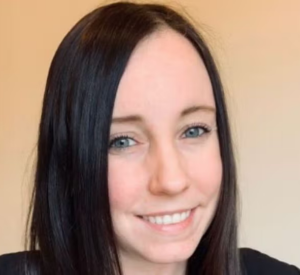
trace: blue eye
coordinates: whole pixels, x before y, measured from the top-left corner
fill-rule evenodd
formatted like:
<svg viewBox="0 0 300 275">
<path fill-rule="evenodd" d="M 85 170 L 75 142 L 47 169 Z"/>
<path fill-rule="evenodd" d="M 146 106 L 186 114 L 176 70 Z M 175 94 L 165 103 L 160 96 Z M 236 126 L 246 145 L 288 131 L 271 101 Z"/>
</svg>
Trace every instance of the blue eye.
<svg viewBox="0 0 300 275">
<path fill-rule="evenodd" d="M 205 134 L 210 132 L 210 129 L 208 127 L 202 126 L 191 126 L 193 127 L 189 127 L 184 133 L 185 137 L 188 138 L 195 138 L 203 136 Z"/>
<path fill-rule="evenodd" d="M 128 136 L 120 136 L 115 138 L 110 142 L 109 147 L 109 148 L 120 149 L 125 149 L 125 148 L 133 146 L 135 143 L 135 141 L 131 138 Z"/>
<path fill-rule="evenodd" d="M 120 135 L 120 136 L 113 138 L 109 143 L 109 149 L 120 150 L 124 150 L 135 145 L 136 145 L 137 142 L 131 137 L 126 135 Z M 184 138 L 193 138 L 193 139 L 202 137 L 203 136 L 209 133 L 213 130 L 207 126 L 203 125 L 196 125 L 192 126 L 189 126 L 184 132 Z"/>
</svg>

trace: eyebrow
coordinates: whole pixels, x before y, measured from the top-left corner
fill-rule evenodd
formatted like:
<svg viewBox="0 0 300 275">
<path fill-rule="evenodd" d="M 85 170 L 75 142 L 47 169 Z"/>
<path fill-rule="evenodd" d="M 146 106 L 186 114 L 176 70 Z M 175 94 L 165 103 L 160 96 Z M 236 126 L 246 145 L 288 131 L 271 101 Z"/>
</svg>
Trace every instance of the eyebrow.
<svg viewBox="0 0 300 275">
<path fill-rule="evenodd" d="M 211 106 L 202 105 L 200 106 L 192 106 L 185 109 L 181 112 L 180 117 L 181 118 L 196 112 L 203 111 L 201 112 L 206 112 L 215 114 L 216 113 L 216 109 L 215 108 Z M 144 121 L 142 117 L 139 115 L 130 115 L 128 116 L 120 117 L 116 117 L 112 119 L 112 123 L 125 123 L 134 122 L 139 123 Z"/>
</svg>

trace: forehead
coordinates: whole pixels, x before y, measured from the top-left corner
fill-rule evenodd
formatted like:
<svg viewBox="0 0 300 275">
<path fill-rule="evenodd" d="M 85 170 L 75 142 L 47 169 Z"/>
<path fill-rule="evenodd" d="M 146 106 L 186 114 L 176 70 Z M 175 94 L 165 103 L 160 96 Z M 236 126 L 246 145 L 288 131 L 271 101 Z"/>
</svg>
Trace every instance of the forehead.
<svg viewBox="0 0 300 275">
<path fill-rule="evenodd" d="M 159 114 L 162 116 L 167 115 L 175 115 L 182 110 L 193 105 L 205 105 L 215 107 L 214 99 L 210 80 L 204 64 L 199 54 L 190 42 L 180 34 L 170 29 L 164 29 L 154 33 L 141 42 L 133 52 L 119 85 L 114 108 L 114 116 L 123 116 L 135 114 L 139 114 L 147 118 Z"/>
</svg>

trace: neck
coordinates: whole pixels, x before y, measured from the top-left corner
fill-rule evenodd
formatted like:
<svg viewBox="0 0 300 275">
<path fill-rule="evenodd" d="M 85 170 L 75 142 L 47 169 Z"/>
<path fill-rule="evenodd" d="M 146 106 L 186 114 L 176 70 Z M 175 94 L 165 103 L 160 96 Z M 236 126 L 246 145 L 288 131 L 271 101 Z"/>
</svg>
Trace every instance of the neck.
<svg viewBox="0 0 300 275">
<path fill-rule="evenodd" d="M 122 270 L 124 275 L 185 275 L 186 273 L 186 269 L 187 261 L 182 262 L 164 263 L 155 263 L 144 260 L 122 259 L 121 257 L 121 262 Z"/>
</svg>

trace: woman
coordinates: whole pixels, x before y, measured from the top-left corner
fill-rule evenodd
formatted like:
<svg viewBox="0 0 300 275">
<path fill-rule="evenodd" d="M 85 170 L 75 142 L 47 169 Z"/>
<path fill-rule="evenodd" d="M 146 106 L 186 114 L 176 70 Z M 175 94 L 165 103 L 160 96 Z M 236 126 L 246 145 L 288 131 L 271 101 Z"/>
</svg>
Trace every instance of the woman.
<svg viewBox="0 0 300 275">
<path fill-rule="evenodd" d="M 95 10 L 79 21 L 63 40 L 54 57 L 48 76 L 40 125 L 34 194 L 32 200 L 29 251 L 5 255 L 0 258 L 0 274 L 41 274 L 138 275 L 157 274 L 168 275 L 199 274 L 204 275 L 273 274 L 296 275 L 300 273 L 297 268 L 278 261 L 251 249 L 237 250 L 237 193 L 235 165 L 226 106 L 221 81 L 213 59 L 203 39 L 189 22 L 176 12 L 166 6 L 150 4 L 136 4 L 123 2 L 104 6 Z"/>
</svg>

